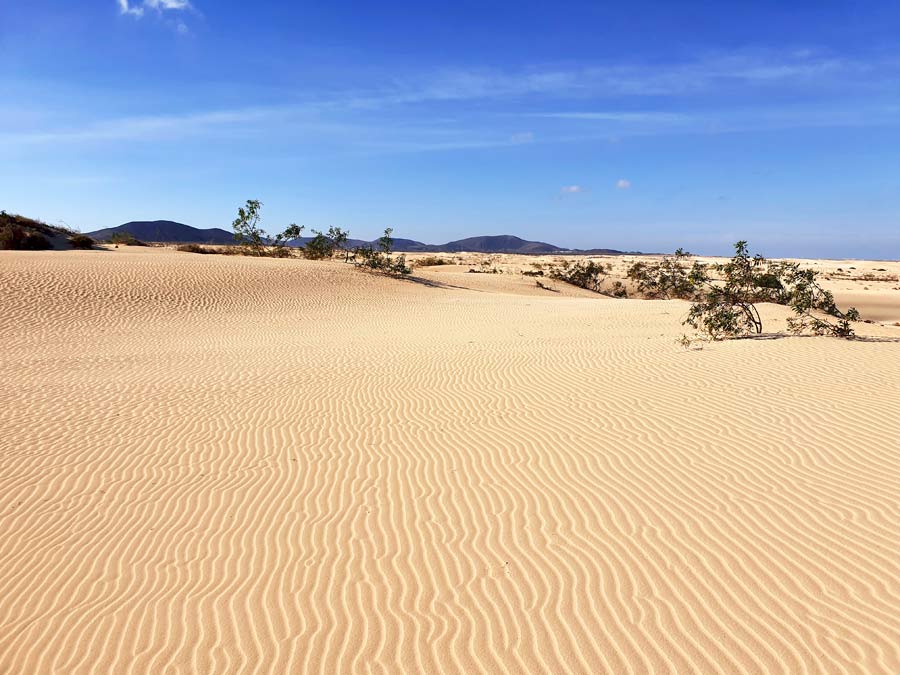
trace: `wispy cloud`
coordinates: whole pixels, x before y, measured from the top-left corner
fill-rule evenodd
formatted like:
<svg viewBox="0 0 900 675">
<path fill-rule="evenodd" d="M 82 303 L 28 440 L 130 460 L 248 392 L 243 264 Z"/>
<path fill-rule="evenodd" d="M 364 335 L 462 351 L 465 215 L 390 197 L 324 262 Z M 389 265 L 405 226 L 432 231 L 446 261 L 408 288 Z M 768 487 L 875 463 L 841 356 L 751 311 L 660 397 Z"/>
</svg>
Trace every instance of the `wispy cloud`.
<svg viewBox="0 0 900 675">
<path fill-rule="evenodd" d="M 181 12 L 195 9 L 189 0 L 116 0 L 121 14 L 133 16 L 139 18 L 144 17 L 146 9 L 154 11 L 161 16 L 168 12 Z M 183 35 L 190 33 L 190 29 L 181 18 L 170 20 L 166 18 L 165 22 L 177 32 Z"/>
<path fill-rule="evenodd" d="M 143 16 L 144 11 L 143 7 L 139 6 L 130 6 L 129 0 L 116 0 L 122 14 L 132 15 L 138 17 Z"/>
<path fill-rule="evenodd" d="M 726 55 L 709 55 L 691 62 L 654 67 L 632 64 L 570 69 L 526 69 L 519 71 L 442 71 L 405 78 L 389 77 L 366 89 L 350 87 L 335 89 L 327 96 L 311 96 L 285 104 L 106 119 L 87 113 L 87 122 L 77 127 L 41 126 L 40 115 L 18 115 L 3 111 L 14 104 L 0 104 L 0 115 L 19 121 L 17 133 L 7 125 L 0 144 L 19 145 L 160 141 L 202 137 L 231 138 L 268 136 L 286 142 L 319 143 L 366 152 L 417 152 L 598 141 L 642 135 L 730 133 L 776 129 L 900 124 L 900 95 L 886 98 L 882 90 L 899 91 L 883 85 L 877 96 L 859 97 L 846 104 L 846 89 L 861 82 L 900 80 L 900 63 L 840 61 L 817 56 L 814 52 L 738 52 Z M 195 11 L 188 0 L 117 0 L 122 13 L 169 12 Z M 768 104 L 768 95 L 749 96 L 750 82 L 780 83 L 779 104 Z M 789 97 L 795 87 L 815 81 L 822 91 L 840 91 L 840 97 L 802 95 L 792 104 Z M 720 88 L 740 81 L 741 101 L 729 108 Z M 624 92 L 641 93 L 666 91 L 669 95 L 655 98 L 653 109 Z M 701 87 L 715 89 L 716 96 L 686 101 L 682 95 Z M 60 119 L 78 119 L 69 107 Z M 716 100 L 717 109 L 704 108 L 704 101 Z M 183 22 L 174 29 L 187 31 Z"/>
<path fill-rule="evenodd" d="M 148 7 L 158 10 L 182 10 L 190 8 L 192 4 L 187 0 L 144 0 L 144 4 Z"/>
<path fill-rule="evenodd" d="M 192 6 L 189 0 L 144 0 L 139 4 L 136 0 L 133 4 L 128 0 L 116 0 L 122 14 L 130 14 L 138 17 L 143 16 L 145 7 L 160 12 L 167 10 L 184 10 L 191 9 Z"/>
<path fill-rule="evenodd" d="M 583 185 L 574 184 L 561 187 L 561 192 L 565 194 L 577 194 L 585 192 L 586 190 Z"/>
<path fill-rule="evenodd" d="M 632 184 L 630 180 L 626 179 L 618 179 L 615 186 L 619 190 L 627 190 L 631 188 Z"/>
<path fill-rule="evenodd" d="M 527 113 L 526 116 L 533 117 L 553 119 L 599 121 L 624 122 L 647 122 L 662 123 L 666 122 L 675 123 L 683 122 L 690 119 L 690 116 L 683 114 L 654 111 L 588 111 L 584 112 L 574 111 L 572 112 L 551 112 Z"/>
</svg>

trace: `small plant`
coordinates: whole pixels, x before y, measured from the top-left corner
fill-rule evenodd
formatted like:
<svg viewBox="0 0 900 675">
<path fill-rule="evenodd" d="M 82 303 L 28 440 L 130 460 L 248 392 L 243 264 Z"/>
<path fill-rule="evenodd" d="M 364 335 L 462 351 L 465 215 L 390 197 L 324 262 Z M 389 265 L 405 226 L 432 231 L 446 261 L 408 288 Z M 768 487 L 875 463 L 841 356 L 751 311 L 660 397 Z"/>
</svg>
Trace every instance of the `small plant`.
<svg viewBox="0 0 900 675">
<path fill-rule="evenodd" d="M 303 249 L 304 257 L 311 260 L 318 260 L 329 259 L 334 255 L 335 246 L 333 241 L 321 232 L 314 230 L 315 235 L 310 241 L 306 243 Z"/>
<path fill-rule="evenodd" d="M 627 277 L 636 283 L 638 292 L 648 298 L 664 298 L 695 299 L 698 284 L 702 282 L 705 276 L 705 266 L 695 261 L 689 269 L 684 262 L 692 255 L 679 248 L 672 257 L 664 256 L 662 261 L 656 263 L 636 262 L 627 270 Z"/>
<path fill-rule="evenodd" d="M 386 228 L 383 235 L 378 241 L 378 249 L 374 248 L 370 245 L 356 248 L 354 265 L 394 276 L 402 276 L 409 275 L 412 270 L 406 263 L 405 255 L 400 255 L 395 259 L 392 255 L 393 249 L 392 228 Z"/>
<path fill-rule="evenodd" d="M 333 226 L 329 228 L 326 236 L 330 239 L 333 245 L 333 251 L 340 251 L 344 253 L 344 263 L 349 262 L 351 253 L 347 243 L 349 239 L 349 231 L 341 229 L 342 228 Z"/>
<path fill-rule="evenodd" d="M 258 200 L 247 200 L 245 207 L 239 207 L 237 217 L 232 224 L 235 242 L 248 253 L 254 255 L 261 255 L 265 249 L 265 233 L 259 225 L 262 203 Z"/>
<path fill-rule="evenodd" d="M 542 283 L 539 279 L 535 281 L 536 287 L 537 287 L 543 290 L 546 290 L 551 292 L 558 293 L 559 291 Z"/>
<path fill-rule="evenodd" d="M 247 200 L 246 205 L 238 208 L 238 217 L 233 221 L 234 239 L 245 255 L 279 257 L 288 257 L 292 255 L 286 245 L 288 241 L 299 238 L 302 234 L 304 227 L 291 224 L 282 232 L 270 237 L 260 226 L 260 214 L 262 203 L 258 200 Z"/>
<path fill-rule="evenodd" d="M 416 267 L 438 266 L 451 264 L 451 262 L 441 257 L 433 256 L 429 256 L 424 258 L 419 259 L 416 263 Z"/>
<path fill-rule="evenodd" d="M 564 260 L 559 266 L 551 265 L 549 269 L 549 277 L 584 289 L 603 294 L 608 294 L 604 289 L 604 282 L 610 269 L 601 262 L 590 261 L 573 263 Z"/>
<path fill-rule="evenodd" d="M 497 261 L 497 257 L 493 256 L 487 256 L 489 257 L 479 259 L 478 268 L 471 268 L 467 271 L 470 273 L 487 274 L 502 274 L 504 271 L 496 266 Z"/>
<path fill-rule="evenodd" d="M 817 273 L 813 270 L 800 268 L 796 263 L 786 269 L 787 282 L 790 286 L 790 307 L 796 315 L 788 320 L 788 329 L 795 334 L 810 332 L 819 335 L 831 335 L 836 337 L 849 338 L 855 334 L 850 322 L 860 321 L 860 313 L 853 307 L 843 311 L 836 306 L 832 293 L 823 289 L 816 281 Z"/>
<path fill-rule="evenodd" d="M 225 254 L 226 252 L 223 248 L 207 247 L 192 243 L 184 244 L 176 246 L 176 251 L 200 254 Z"/>
<path fill-rule="evenodd" d="M 118 247 L 119 245 L 134 246 L 148 246 L 145 242 L 139 240 L 130 233 L 126 232 L 117 232 L 110 236 L 109 241 Z"/>
</svg>

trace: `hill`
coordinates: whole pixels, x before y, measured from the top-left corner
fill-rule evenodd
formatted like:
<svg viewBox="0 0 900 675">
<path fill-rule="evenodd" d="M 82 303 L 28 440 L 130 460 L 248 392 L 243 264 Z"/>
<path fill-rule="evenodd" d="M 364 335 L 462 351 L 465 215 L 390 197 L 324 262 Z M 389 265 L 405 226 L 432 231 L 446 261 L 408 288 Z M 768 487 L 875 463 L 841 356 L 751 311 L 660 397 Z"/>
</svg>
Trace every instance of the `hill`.
<svg viewBox="0 0 900 675">
<path fill-rule="evenodd" d="M 439 252 L 458 252 L 462 251 L 490 253 L 537 254 L 553 253 L 562 250 L 558 247 L 542 242 L 528 241 L 512 235 L 496 235 L 492 236 L 482 236 L 472 237 L 450 242 L 439 247 Z"/>
<path fill-rule="evenodd" d="M 88 236 L 101 241 L 109 240 L 116 233 L 129 234 L 141 241 L 176 243 L 214 244 L 219 245 L 234 243 L 233 233 L 219 228 L 199 229 L 177 222 L 165 220 L 155 221 L 132 221 L 113 228 L 108 228 L 89 233 Z"/>
<path fill-rule="evenodd" d="M 92 248 L 95 242 L 90 238 L 66 227 L 54 226 L 35 219 L 0 211 L 0 250 L 25 250 L 68 249 L 72 248 L 87 249 Z"/>
<path fill-rule="evenodd" d="M 555 253 L 564 253 L 607 255 L 618 255 L 624 252 L 613 249 L 572 250 L 559 247 L 545 242 L 525 240 L 512 234 L 470 237 L 441 244 L 427 244 L 416 240 L 401 238 L 394 238 L 394 249 L 399 252 L 418 253 L 447 253 L 466 252 L 522 254 L 537 255 Z M 97 241 L 105 241 L 117 233 L 127 233 L 139 240 L 153 242 L 186 243 L 225 245 L 234 243 L 233 233 L 219 228 L 199 229 L 175 221 L 158 220 L 154 221 L 132 221 L 119 226 L 87 233 Z M 351 238 L 346 244 L 351 248 L 365 246 L 377 246 L 377 240 L 369 241 Z M 313 237 L 304 237 L 288 242 L 291 247 L 305 246 Z"/>
</svg>

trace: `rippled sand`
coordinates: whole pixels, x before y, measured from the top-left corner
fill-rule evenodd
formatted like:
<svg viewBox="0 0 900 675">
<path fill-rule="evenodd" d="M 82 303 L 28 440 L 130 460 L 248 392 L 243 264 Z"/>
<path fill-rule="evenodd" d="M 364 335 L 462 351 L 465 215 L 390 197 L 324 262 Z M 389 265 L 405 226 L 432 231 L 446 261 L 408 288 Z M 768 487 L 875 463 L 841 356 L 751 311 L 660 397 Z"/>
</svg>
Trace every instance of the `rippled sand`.
<svg viewBox="0 0 900 675">
<path fill-rule="evenodd" d="M 566 288 L 546 292 L 519 275 L 472 275 L 457 267 L 425 269 L 418 283 L 370 276 L 342 264 L 195 255 L 159 249 L 112 250 L 0 254 L 0 673 L 678 672 L 900 672 L 900 328 L 890 325 L 896 305 L 889 283 L 876 302 L 885 325 L 862 325 L 865 342 L 805 337 L 732 341 L 687 351 L 676 345 L 686 304 L 608 299 Z M 784 308 L 766 307 L 763 313 L 773 330 L 784 324 Z"/>
</svg>

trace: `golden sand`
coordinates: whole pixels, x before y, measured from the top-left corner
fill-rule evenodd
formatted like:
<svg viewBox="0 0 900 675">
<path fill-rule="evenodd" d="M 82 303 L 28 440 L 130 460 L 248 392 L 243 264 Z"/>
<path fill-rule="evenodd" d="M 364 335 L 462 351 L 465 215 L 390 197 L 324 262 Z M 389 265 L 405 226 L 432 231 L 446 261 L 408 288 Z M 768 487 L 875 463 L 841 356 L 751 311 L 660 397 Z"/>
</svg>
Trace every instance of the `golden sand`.
<svg viewBox="0 0 900 675">
<path fill-rule="evenodd" d="M 554 293 L 517 274 L 468 274 L 468 263 L 422 270 L 419 283 L 371 276 L 340 263 L 195 255 L 157 248 L 0 254 L 0 673 L 383 673 L 900 672 L 900 326 L 898 263 L 818 262 L 833 286 L 879 322 L 858 327 L 866 341 L 786 337 L 716 343 L 690 351 L 676 345 L 688 305 L 679 301 L 611 300 L 548 281 Z M 768 331 L 784 327 L 785 308 L 763 307 Z M 849 266 L 886 280 L 850 279 Z M 534 260 L 503 258 L 507 270 Z"/>
</svg>

